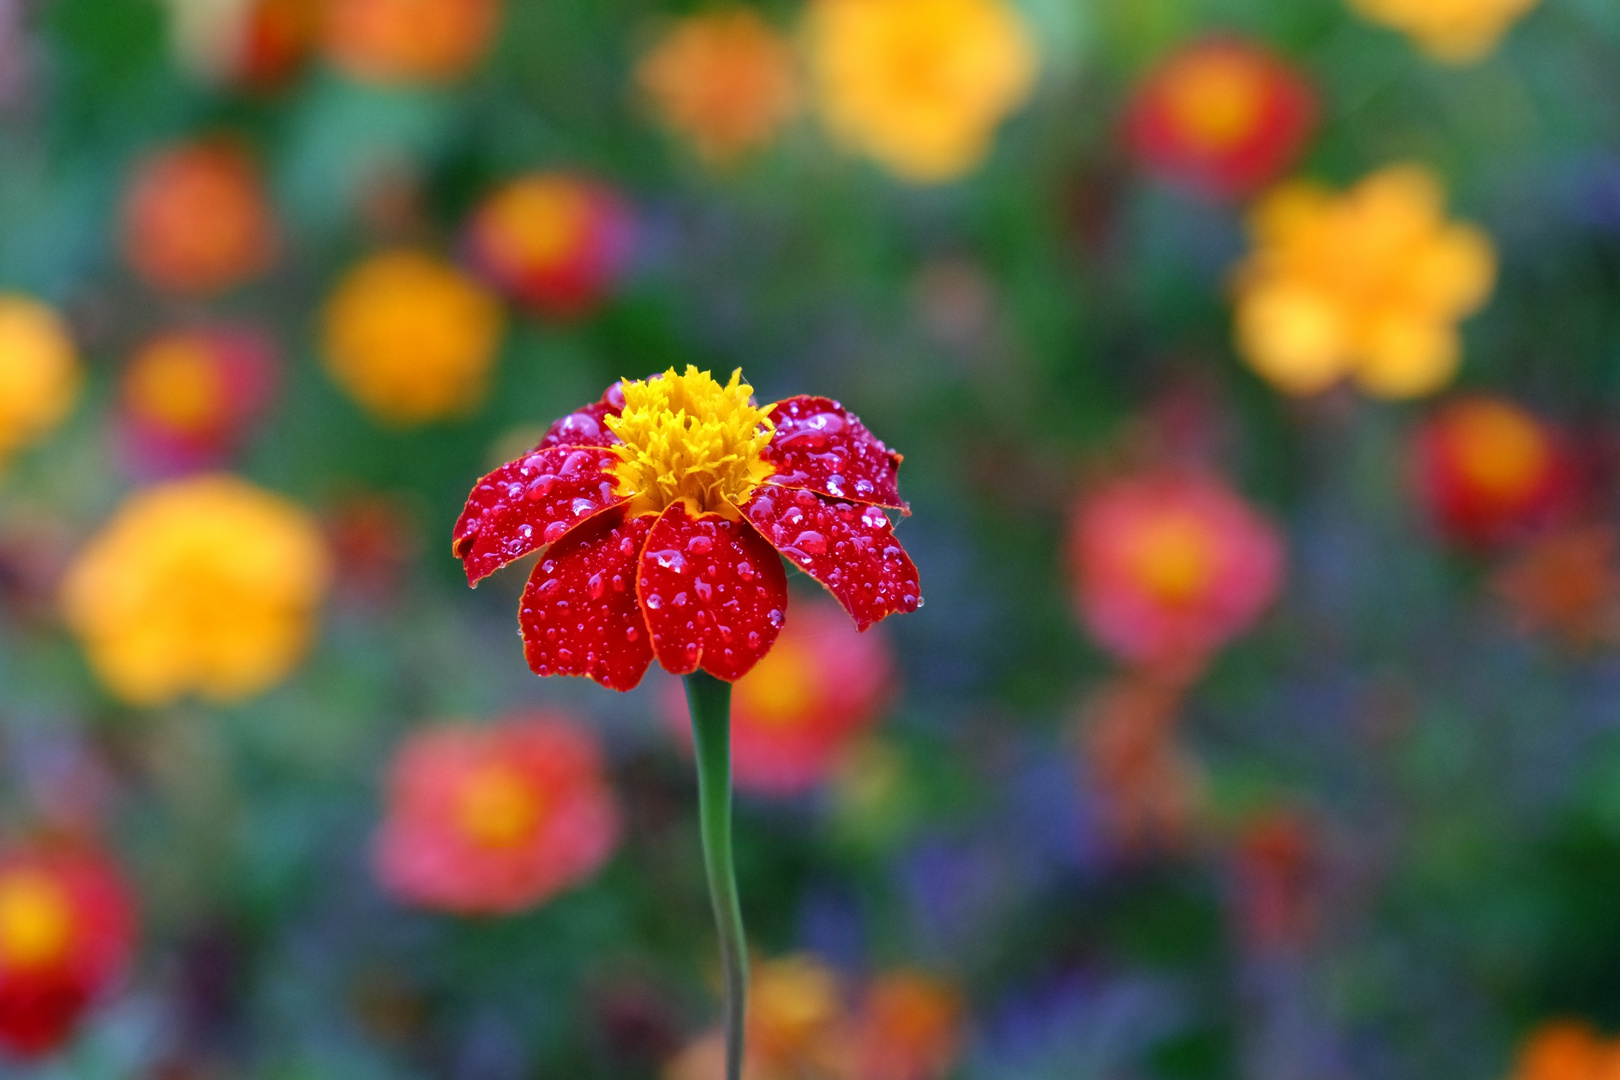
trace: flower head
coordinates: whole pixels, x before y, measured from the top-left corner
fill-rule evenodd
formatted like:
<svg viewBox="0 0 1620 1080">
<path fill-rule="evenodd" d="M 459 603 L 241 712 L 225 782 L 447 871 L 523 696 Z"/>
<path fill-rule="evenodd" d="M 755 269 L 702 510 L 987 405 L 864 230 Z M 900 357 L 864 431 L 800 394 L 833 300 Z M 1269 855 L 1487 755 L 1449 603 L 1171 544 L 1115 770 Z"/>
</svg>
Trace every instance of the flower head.
<svg viewBox="0 0 1620 1080">
<path fill-rule="evenodd" d="M 739 789 L 770 795 L 792 795 L 809 789 L 827 779 L 851 744 L 879 718 L 894 683 L 893 660 L 884 638 L 877 634 L 861 634 L 833 607 L 819 602 L 797 612 L 763 660 L 734 684 L 731 702 L 731 748 L 733 779 Z M 690 721 L 678 682 L 670 681 L 664 699 L 666 724 L 678 738 L 691 745 Z"/>
<path fill-rule="evenodd" d="M 471 264 L 499 290 L 538 312 L 557 318 L 577 317 L 597 307 L 621 278 L 634 246 L 635 226 L 632 210 L 617 192 L 596 180 L 563 172 L 536 172 L 507 183 L 482 203 L 468 227 L 468 248 Z"/>
<path fill-rule="evenodd" d="M 222 473 L 169 482 L 132 495 L 100 533 L 79 553 L 63 584 L 62 599 L 66 620 L 83 642 L 93 669 L 116 695 L 138 705 L 159 705 L 193 691 L 214 701 L 236 701 L 252 696 L 284 677 L 302 656 L 313 632 L 315 615 L 328 583 L 328 557 L 317 524 L 297 505 Z"/>
<path fill-rule="evenodd" d="M 799 108 L 799 89 L 791 45 L 750 7 L 704 13 L 683 19 L 670 28 L 637 65 L 636 78 L 654 110 L 666 126 L 689 139 L 701 157 L 714 164 L 726 164 L 746 151 L 766 145 Z"/>
<path fill-rule="evenodd" d="M 855 1020 L 856 1063 L 852 1080 L 935 1080 L 948 1074 L 956 1061 L 962 1040 L 963 1006 L 960 995 L 948 985 L 916 972 L 898 971 L 878 976 L 867 989 Z"/>
<path fill-rule="evenodd" d="M 1620 640 L 1620 533 L 1610 524 L 1594 524 L 1557 530 L 1535 539 L 1492 576 L 1492 590 L 1510 606 L 1519 625 L 1526 631 L 1552 633 L 1575 651 Z"/>
<path fill-rule="evenodd" d="M 1283 544 L 1275 527 L 1220 481 L 1208 475 L 1175 472 L 1122 479 L 1086 497 L 1076 506 L 1068 548 L 1075 577 L 1075 601 L 1082 619 L 1099 644 L 1125 661 L 1171 670 L 1198 665 L 1223 644 L 1252 625 L 1277 594 L 1283 571 Z"/>
<path fill-rule="evenodd" d="M 444 262 L 414 250 L 396 250 L 374 255 L 349 271 L 327 302 L 323 316 L 323 343 L 327 369 L 340 386 L 375 417 L 389 424 L 412 425 L 470 413 L 483 402 L 504 323 L 499 302 L 470 278 Z"/>
<path fill-rule="evenodd" d="M 241 443 L 273 393 L 277 363 L 271 341 L 260 332 L 248 328 L 214 327 L 165 333 L 143 345 L 126 365 L 121 382 L 121 418 L 135 458 L 142 464 L 160 471 L 179 471 L 220 464 Z"/>
<path fill-rule="evenodd" d="M 217 0 L 167 0 L 173 44 L 180 65 L 203 78 L 259 90 L 278 88 L 297 72 L 307 58 L 317 32 L 320 0 L 233 0 L 224 4 Z"/>
<path fill-rule="evenodd" d="M 322 35 L 326 56 L 339 70 L 360 81 L 382 84 L 440 83 L 454 80 L 472 69 L 482 58 L 494 36 L 500 13 L 501 0 L 328 0 Z"/>
<path fill-rule="evenodd" d="M 51 307 L 24 296 L 0 293 L 0 466 L 4 465 L 15 450 L 41 437 L 64 419 L 75 399 L 81 379 L 75 347 L 62 320 Z"/>
<path fill-rule="evenodd" d="M 198 142 L 167 149 L 141 162 L 129 184 L 123 205 L 123 242 L 125 256 L 139 277 L 150 285 L 169 292 L 202 295 L 223 291 L 262 273 L 271 263 L 276 243 L 274 221 L 257 167 L 244 150 L 227 142 Z"/>
<path fill-rule="evenodd" d="M 1447 403 L 1418 431 L 1413 448 L 1417 487 L 1440 529 L 1449 537 L 1464 544 L 1485 545 L 1520 536 L 1568 509 L 1574 492 L 1574 463 L 1561 435 L 1536 416 L 1507 400 L 1471 395 Z"/>
<path fill-rule="evenodd" d="M 1300 947 L 1308 942 L 1318 922 L 1322 871 L 1321 840 L 1317 829 L 1300 812 L 1287 808 L 1274 808 L 1245 823 L 1234 851 L 1234 875 L 1236 917 L 1246 945 L 1260 952 L 1272 952 Z"/>
<path fill-rule="evenodd" d="M 1255 249 L 1238 268 L 1236 325 L 1239 349 L 1253 368 L 1279 388 L 1292 394 L 1315 394 L 1349 375 L 1370 395 L 1408 399 L 1430 393 L 1450 381 L 1460 363 L 1461 345 L 1456 323 L 1483 305 L 1492 288 L 1496 262 L 1490 241 L 1479 229 L 1445 220 L 1443 190 L 1429 171 L 1413 166 L 1396 166 L 1374 174 L 1342 196 L 1309 184 L 1293 181 L 1265 197 L 1250 222 Z"/>
<path fill-rule="evenodd" d="M 987 156 L 997 124 L 1026 100 L 1033 87 L 1039 59 L 1033 37 L 1015 7 L 1006 0 L 813 0 L 808 15 L 810 61 L 821 112 L 833 137 L 849 149 L 866 154 L 907 182 L 934 183 L 957 178 L 972 170 Z"/>
<path fill-rule="evenodd" d="M 1539 0 L 1349 0 L 1350 6 L 1365 18 L 1405 33 L 1433 58 L 1446 63 L 1463 64 L 1479 60 L 1493 52 L 1513 23 L 1536 6 Z"/>
<path fill-rule="evenodd" d="M 1582 1021 L 1560 1020 L 1543 1022 L 1523 1042 L 1511 1080 L 1607 1080 L 1620 1072 L 1620 1041 L 1606 1038 Z"/>
<path fill-rule="evenodd" d="M 121 977 L 129 962 L 135 935 L 134 903 L 120 871 L 107 857 L 91 850 L 24 847 L 0 853 L 0 1046 L 27 1058 L 47 1053 L 63 1044 L 86 1009 Z"/>
<path fill-rule="evenodd" d="M 1178 50 L 1150 74 L 1135 93 L 1126 123 L 1134 154 L 1155 174 L 1217 199 L 1244 195 L 1275 179 L 1295 161 L 1314 123 L 1316 108 L 1312 87 L 1299 72 L 1264 47 L 1239 38 L 1206 39 Z"/>
<path fill-rule="evenodd" d="M 387 815 L 375 840 L 374 861 L 379 880 L 393 895 L 413 904 L 459 913 L 509 913 L 527 909 L 594 874 L 615 848 L 620 830 L 618 806 L 604 779 L 600 750 L 588 730 L 564 717 L 541 714 L 515 717 L 490 726 L 445 725 L 416 732 L 397 753 L 390 771 Z"/>
<path fill-rule="evenodd" d="M 533 451 L 480 479 L 455 527 L 453 549 L 472 583 L 527 553 L 544 549 L 524 592 L 519 618 L 528 662 L 537 674 L 585 675 L 619 691 L 635 687 L 654 657 L 673 674 L 704 670 L 728 682 L 740 678 L 768 652 L 784 622 L 788 591 L 778 551 L 827 588 L 863 629 L 892 613 L 921 606 L 916 569 L 895 540 L 885 508 L 907 511 L 896 486 L 900 455 L 889 450 L 836 401 L 799 395 L 759 408 L 738 371 L 724 384 L 690 366 L 610 388 L 601 400 L 557 421 Z"/>
</svg>

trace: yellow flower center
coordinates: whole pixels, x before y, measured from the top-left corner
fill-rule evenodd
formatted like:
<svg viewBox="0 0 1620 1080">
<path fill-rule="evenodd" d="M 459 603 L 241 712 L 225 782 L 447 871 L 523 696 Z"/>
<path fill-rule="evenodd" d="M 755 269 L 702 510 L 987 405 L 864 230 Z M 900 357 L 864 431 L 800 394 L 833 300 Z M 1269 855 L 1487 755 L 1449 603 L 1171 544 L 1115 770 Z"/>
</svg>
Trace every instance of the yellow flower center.
<svg viewBox="0 0 1620 1080">
<path fill-rule="evenodd" d="M 1182 134 L 1190 141 L 1206 149 L 1219 151 L 1229 148 L 1249 134 L 1258 120 L 1264 104 L 1266 90 L 1263 78 L 1250 61 L 1235 56 L 1211 55 L 1190 60 L 1170 77 L 1165 91 L 1168 108 Z"/>
<path fill-rule="evenodd" d="M 775 471 L 761 456 L 775 429 L 765 410 L 752 401 L 753 388 L 742 381 L 739 368 L 723 387 L 708 373 L 688 364 L 684 375 L 671 368 L 661 376 L 621 384 L 626 404 L 619 416 L 606 418 L 607 427 L 623 442 L 614 448 L 621 460 L 614 468 L 620 494 L 631 496 L 631 514 L 657 513 L 679 500 L 697 512 L 715 512 L 737 518 L 736 505 L 746 502 L 754 488 Z"/>
<path fill-rule="evenodd" d="M 816 671 L 807 650 L 796 641 L 780 639 L 749 673 L 737 682 L 735 690 L 740 704 L 760 726 L 775 729 L 796 727 L 812 719 L 809 709 L 815 699 Z"/>
<path fill-rule="evenodd" d="M 1195 598 L 1205 589 L 1213 575 L 1214 565 L 1211 537 L 1202 522 L 1185 514 L 1166 514 L 1143 525 L 1137 540 L 1134 567 L 1139 583 L 1153 596 L 1166 603 L 1184 603 Z"/>
<path fill-rule="evenodd" d="M 1452 421 L 1452 439 L 1458 467 L 1465 477 L 1484 493 L 1509 501 L 1522 497 L 1534 488 L 1548 465 L 1549 449 L 1536 423 L 1516 409 L 1493 402 L 1479 402 L 1458 413 Z"/>
<path fill-rule="evenodd" d="M 496 763 L 474 771 L 464 782 L 458 794 L 456 809 L 458 823 L 466 836 L 480 846 L 491 848 L 508 848 L 517 846 L 532 838 L 542 821 L 546 808 L 542 794 L 531 781 L 508 766 Z"/>
<path fill-rule="evenodd" d="M 44 967 L 56 962 L 65 954 L 73 936 L 74 920 L 70 901 L 60 886 L 46 874 L 31 870 L 17 870 L 0 880 L 0 966 L 14 970 Z"/>
<path fill-rule="evenodd" d="M 551 267 L 569 258 L 583 243 L 589 228 L 591 209 L 589 198 L 579 186 L 567 180 L 551 177 L 536 177 L 516 182 L 491 204 L 488 221 L 488 240 L 502 262 L 524 266 Z"/>
<path fill-rule="evenodd" d="M 205 427 L 217 417 L 223 404 L 226 392 L 221 372 L 206 346 L 196 341 L 177 339 L 155 345 L 137 360 L 128 377 L 129 401 L 136 413 L 177 431 L 189 431 Z"/>
</svg>

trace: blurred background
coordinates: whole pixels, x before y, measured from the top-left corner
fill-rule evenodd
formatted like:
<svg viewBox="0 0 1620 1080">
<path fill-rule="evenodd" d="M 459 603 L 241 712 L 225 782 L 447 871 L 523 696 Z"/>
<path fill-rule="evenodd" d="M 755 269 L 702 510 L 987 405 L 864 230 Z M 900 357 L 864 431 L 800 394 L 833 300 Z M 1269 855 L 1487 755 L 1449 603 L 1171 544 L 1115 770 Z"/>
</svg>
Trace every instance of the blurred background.
<svg viewBox="0 0 1620 1080">
<path fill-rule="evenodd" d="M 799 393 L 836 397 L 905 458 L 898 537 L 918 564 L 927 606 L 862 634 L 801 574 L 781 639 L 735 690 L 739 875 L 755 963 L 751 1080 L 1430 1079 L 1600 1080 L 1620 1064 L 1620 533 L 1620 7 L 1611 0 L 550 0 L 0 0 L 0 1035 L 5 1075 L 93 1080 L 714 1079 L 718 974 L 679 681 L 656 669 L 630 694 L 528 672 L 515 628 L 528 559 L 467 590 L 450 531 L 475 480 L 620 380 L 685 366 L 744 374 L 763 403 Z"/>
</svg>

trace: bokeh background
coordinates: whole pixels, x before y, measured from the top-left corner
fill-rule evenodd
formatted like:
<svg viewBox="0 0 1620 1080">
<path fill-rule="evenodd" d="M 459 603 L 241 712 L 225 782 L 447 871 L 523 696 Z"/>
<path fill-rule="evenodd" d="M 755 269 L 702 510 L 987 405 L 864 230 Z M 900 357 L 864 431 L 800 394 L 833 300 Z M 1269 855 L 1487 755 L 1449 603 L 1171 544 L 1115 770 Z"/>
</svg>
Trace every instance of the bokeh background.
<svg viewBox="0 0 1620 1080">
<path fill-rule="evenodd" d="M 905 459 L 898 537 L 918 564 L 927 605 L 858 636 L 812 581 L 796 574 L 784 637 L 737 691 L 738 863 L 756 974 L 753 1080 L 1597 1079 L 1614 1071 L 1620 1015 L 1620 541 L 1615 530 L 1620 394 L 1620 9 L 1610 0 L 789 0 L 727 6 L 664 0 L 0 0 L 0 1032 L 6 1075 L 93 1079 L 712 1078 L 718 977 L 678 681 L 656 669 L 630 694 L 528 672 L 515 630 L 527 559 L 468 591 L 449 538 L 473 482 L 616 381 L 685 366 L 745 374 L 763 403 L 802 392 L 838 398 Z"/>
</svg>

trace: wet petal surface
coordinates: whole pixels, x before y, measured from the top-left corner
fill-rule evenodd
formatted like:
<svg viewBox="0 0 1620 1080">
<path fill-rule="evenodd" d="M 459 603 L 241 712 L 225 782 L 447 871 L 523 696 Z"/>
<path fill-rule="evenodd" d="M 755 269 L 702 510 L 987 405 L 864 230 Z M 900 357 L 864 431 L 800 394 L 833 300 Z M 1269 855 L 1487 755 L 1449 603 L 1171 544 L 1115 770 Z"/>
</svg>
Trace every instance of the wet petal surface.
<svg viewBox="0 0 1620 1080">
<path fill-rule="evenodd" d="M 734 680 L 749 670 L 770 649 L 784 620 L 787 603 L 786 576 L 776 552 L 750 525 L 713 514 L 691 517 L 679 502 L 662 513 L 649 535 L 640 565 L 638 591 L 659 664 L 675 674 L 686 674 L 700 667 L 721 679 Z"/>
<path fill-rule="evenodd" d="M 761 533 L 792 564 L 816 579 L 844 606 L 862 630 L 892 613 L 914 611 L 922 604 L 917 569 L 894 537 L 889 516 L 876 506 L 826 499 L 807 490 L 774 491 L 764 484 L 741 510 Z"/>
<path fill-rule="evenodd" d="M 454 531 L 453 552 L 462 561 L 470 585 L 507 563 L 562 538 L 571 528 L 606 509 L 626 500 L 614 494 L 614 478 L 608 471 L 618 459 L 613 450 L 599 447 L 554 447 L 535 451 L 488 474 L 474 488 Z"/>
<path fill-rule="evenodd" d="M 608 446 L 620 442 L 604 422 L 605 418 L 618 413 L 620 409 L 607 402 L 600 401 L 588 405 L 553 422 L 536 449 L 541 450 L 559 446 L 581 447 L 586 446 Z"/>
<path fill-rule="evenodd" d="M 520 625 L 529 667 L 538 675 L 584 675 L 609 688 L 625 692 L 639 683 L 652 659 L 651 636 L 638 604 L 634 577 L 643 547 L 656 519 L 648 515 L 626 520 L 623 509 L 615 509 L 585 524 L 554 545 L 536 565 L 523 592 Z"/>
<path fill-rule="evenodd" d="M 762 456 L 777 469 L 767 483 L 814 491 L 840 499 L 910 511 L 898 494 L 897 471 L 903 455 L 888 449 L 854 415 L 847 412 L 838 402 L 823 397 L 797 396 L 778 401 L 769 413 L 777 431 Z"/>
</svg>

